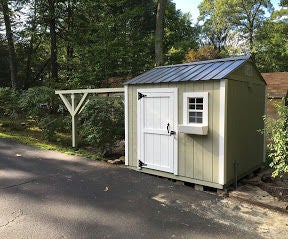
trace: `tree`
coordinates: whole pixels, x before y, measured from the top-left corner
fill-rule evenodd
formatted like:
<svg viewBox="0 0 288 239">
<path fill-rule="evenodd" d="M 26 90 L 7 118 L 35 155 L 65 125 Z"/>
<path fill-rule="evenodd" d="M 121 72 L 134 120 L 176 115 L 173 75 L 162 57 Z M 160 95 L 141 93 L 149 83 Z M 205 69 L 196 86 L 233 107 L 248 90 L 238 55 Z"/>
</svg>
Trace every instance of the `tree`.
<svg viewBox="0 0 288 239">
<path fill-rule="evenodd" d="M 10 74 L 9 67 L 9 50 L 6 41 L 6 39 L 2 39 L 1 35 L 0 37 L 0 67 L 0 86 L 5 87 L 11 86 Z"/>
<path fill-rule="evenodd" d="M 209 0 L 203 0 L 198 7 L 200 14 L 197 21 L 203 21 L 202 34 L 208 39 L 208 43 L 212 44 L 217 51 L 225 50 L 226 45 L 229 32 L 231 29 L 229 22 L 228 22 L 224 13 L 226 5 L 226 3 L 221 0 L 217 0 L 213 1 Z M 204 39 L 204 43 L 208 44 L 207 43 Z"/>
<path fill-rule="evenodd" d="M 208 0 L 204 0 L 205 5 L 203 7 L 202 13 L 204 22 L 208 29 L 215 29 L 216 35 L 221 36 L 215 39 L 222 39 L 221 34 L 224 31 L 223 39 L 225 42 L 227 37 L 225 35 L 226 33 L 230 34 L 232 31 L 236 31 L 243 42 L 243 38 L 247 42 L 248 46 L 248 51 L 254 58 L 255 52 L 254 45 L 255 35 L 258 29 L 259 29 L 266 18 L 265 15 L 267 11 L 271 12 L 273 8 L 270 0 Z M 208 10 L 205 11 L 206 7 Z M 219 25 L 221 27 L 216 27 Z M 201 4 L 200 9 L 201 11 Z"/>
<path fill-rule="evenodd" d="M 259 68 L 262 72 L 268 72 L 287 71 L 288 67 L 288 20 L 288 13 L 285 8 L 281 8 L 281 9 L 273 12 L 270 19 L 266 20 L 258 31 L 255 37 L 255 49 L 257 53 L 256 56 L 256 63 Z"/>
<path fill-rule="evenodd" d="M 268 72 L 287 71 L 288 69 L 288 24 L 284 22 L 265 21 L 261 29 L 256 36 L 255 47 L 257 53 L 256 56 L 256 62 L 261 72 Z"/>
<path fill-rule="evenodd" d="M 228 7 L 224 13 L 228 15 L 228 20 L 233 27 L 241 33 L 242 37 L 248 41 L 249 51 L 254 57 L 255 52 L 254 45 L 255 35 L 258 29 L 259 29 L 266 18 L 265 16 L 265 12 L 267 9 L 270 13 L 273 8 L 270 0 L 229 0 L 228 3 Z"/>
<path fill-rule="evenodd" d="M 9 5 L 8 4 L 8 0 L 1 0 L 1 4 L 3 15 L 4 20 L 5 24 L 6 36 L 8 45 L 9 53 L 9 59 L 10 73 L 11 85 L 14 90 L 18 89 L 17 88 L 17 65 L 15 48 L 14 44 L 13 35 L 11 27 L 11 22 Z"/>
<path fill-rule="evenodd" d="M 199 26 L 193 26 L 191 20 L 191 14 L 183 14 L 180 10 L 176 10 L 175 2 L 168 1 L 166 7 L 165 17 L 164 38 L 164 44 L 165 64 L 177 64 L 182 63 L 186 53 L 190 49 L 197 49 L 199 40 L 199 33 L 200 31 Z"/>
<path fill-rule="evenodd" d="M 58 81 L 58 72 L 57 53 L 57 44 L 56 25 L 56 12 L 55 7 L 57 0 L 48 0 L 48 12 L 49 20 L 50 40 L 50 51 L 51 71 L 51 76 L 53 80 Z"/>
<path fill-rule="evenodd" d="M 167 0 L 158 0 L 157 5 L 156 23 L 155 34 L 155 60 L 156 66 L 160 66 L 163 65 L 164 60 L 163 51 L 163 46 L 164 26 L 164 19 Z"/>
<path fill-rule="evenodd" d="M 219 51 L 216 50 L 213 45 L 207 45 L 200 47 L 200 49 L 196 51 L 192 49 L 185 55 L 184 63 L 187 62 L 187 63 L 192 62 L 198 61 L 209 60 L 219 58 Z"/>
</svg>

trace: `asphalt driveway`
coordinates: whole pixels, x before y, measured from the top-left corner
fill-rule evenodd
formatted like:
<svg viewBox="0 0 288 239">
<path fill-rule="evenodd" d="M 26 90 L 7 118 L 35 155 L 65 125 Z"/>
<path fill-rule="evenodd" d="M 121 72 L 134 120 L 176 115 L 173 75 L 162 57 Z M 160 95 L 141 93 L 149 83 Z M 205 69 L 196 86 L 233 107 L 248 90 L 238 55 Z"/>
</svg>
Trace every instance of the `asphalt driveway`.
<svg viewBox="0 0 288 239">
<path fill-rule="evenodd" d="M 193 188 L 175 183 L 169 180 L 133 171 L 124 167 L 115 166 L 104 163 L 51 151 L 46 151 L 24 145 L 5 139 L 0 139 L 0 238 L 16 239 L 21 238 L 75 238 L 79 239 L 84 238 L 190 238 L 268 238 L 275 235 L 281 235 L 281 230 L 283 226 L 283 233 L 287 233 L 286 228 L 282 224 L 274 231 L 266 225 L 263 218 L 270 221 L 273 216 L 278 218 L 282 215 L 272 214 L 264 210 L 256 209 L 240 203 L 230 201 L 209 193 L 196 191 Z"/>
</svg>

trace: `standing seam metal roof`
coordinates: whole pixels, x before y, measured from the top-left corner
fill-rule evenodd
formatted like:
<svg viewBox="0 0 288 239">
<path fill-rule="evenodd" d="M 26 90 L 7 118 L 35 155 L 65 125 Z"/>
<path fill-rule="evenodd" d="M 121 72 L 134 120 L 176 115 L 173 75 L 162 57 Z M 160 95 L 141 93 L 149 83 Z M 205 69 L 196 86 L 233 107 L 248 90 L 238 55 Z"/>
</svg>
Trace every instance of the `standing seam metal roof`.
<svg viewBox="0 0 288 239">
<path fill-rule="evenodd" d="M 240 66 L 251 58 L 249 55 L 247 56 L 237 57 L 231 58 L 227 58 L 212 60 L 195 62 L 175 65 L 157 67 L 138 76 L 132 79 L 125 83 L 125 85 L 134 84 L 162 83 L 177 82 L 193 81 L 204 80 L 223 79 Z"/>
</svg>

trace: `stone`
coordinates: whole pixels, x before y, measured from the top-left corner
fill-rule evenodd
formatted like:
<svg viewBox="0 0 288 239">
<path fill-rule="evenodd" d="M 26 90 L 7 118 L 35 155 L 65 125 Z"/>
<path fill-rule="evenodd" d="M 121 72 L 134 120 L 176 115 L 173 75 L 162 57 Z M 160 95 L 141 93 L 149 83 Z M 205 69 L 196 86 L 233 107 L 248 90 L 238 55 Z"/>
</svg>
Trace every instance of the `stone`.
<svg viewBox="0 0 288 239">
<path fill-rule="evenodd" d="M 125 156 L 121 156 L 119 159 L 124 165 L 125 162 Z"/>
<path fill-rule="evenodd" d="M 200 191 L 204 191 L 204 187 L 201 185 L 195 184 L 194 188 L 196 189 L 194 190 Z"/>
</svg>

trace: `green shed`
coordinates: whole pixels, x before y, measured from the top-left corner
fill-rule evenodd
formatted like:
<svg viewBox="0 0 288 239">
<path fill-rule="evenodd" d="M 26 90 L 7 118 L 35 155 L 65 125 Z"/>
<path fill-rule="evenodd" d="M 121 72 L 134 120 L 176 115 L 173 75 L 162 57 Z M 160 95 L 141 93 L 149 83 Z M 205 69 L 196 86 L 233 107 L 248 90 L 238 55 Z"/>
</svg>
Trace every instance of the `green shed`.
<svg viewBox="0 0 288 239">
<path fill-rule="evenodd" d="M 125 153 L 125 164 L 134 169 L 142 172 L 206 186 L 222 189 L 234 182 L 235 178 L 240 178 L 259 168 L 264 159 L 264 136 L 256 131 L 264 127 L 262 116 L 265 114 L 266 84 L 249 55 L 241 57 L 221 59 L 158 67 L 136 77 L 125 83 L 125 140 L 126 144 Z"/>
</svg>

